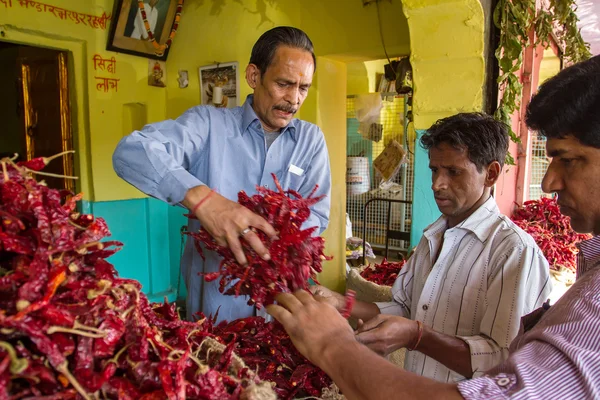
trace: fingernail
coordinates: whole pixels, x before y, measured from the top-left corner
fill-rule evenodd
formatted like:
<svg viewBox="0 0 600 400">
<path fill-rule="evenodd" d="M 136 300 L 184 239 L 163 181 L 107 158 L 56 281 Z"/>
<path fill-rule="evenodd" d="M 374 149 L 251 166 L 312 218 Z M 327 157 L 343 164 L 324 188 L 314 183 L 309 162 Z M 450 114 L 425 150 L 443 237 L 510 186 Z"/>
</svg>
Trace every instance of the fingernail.
<svg viewBox="0 0 600 400">
<path fill-rule="evenodd" d="M 264 253 L 266 254 L 263 254 L 262 258 L 265 260 L 267 260 L 267 261 L 271 259 L 270 254 L 268 253 Z"/>
</svg>

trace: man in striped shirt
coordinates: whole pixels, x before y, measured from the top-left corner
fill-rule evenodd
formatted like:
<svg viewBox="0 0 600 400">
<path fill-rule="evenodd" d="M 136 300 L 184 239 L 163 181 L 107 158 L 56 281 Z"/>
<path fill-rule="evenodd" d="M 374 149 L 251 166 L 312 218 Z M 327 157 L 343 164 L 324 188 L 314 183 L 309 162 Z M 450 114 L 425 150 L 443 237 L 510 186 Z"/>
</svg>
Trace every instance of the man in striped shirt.
<svg viewBox="0 0 600 400">
<path fill-rule="evenodd" d="M 527 125 L 547 138 L 547 153 L 552 159 L 542 184 L 543 191 L 556 193 L 563 213 L 571 217 L 572 226 L 578 232 L 595 234 L 593 238 L 579 245 L 577 281 L 552 308 L 544 307 L 523 318 L 519 334 L 512 343 L 508 359 L 481 377 L 454 384 L 440 383 L 399 369 L 376 355 L 356 340 L 353 331 L 335 309 L 302 291 L 277 297 L 278 304 L 267 307 L 270 313 L 283 324 L 298 349 L 313 362 L 330 375 L 348 399 L 525 399 L 600 399 L 600 103 L 600 55 L 565 69 L 543 84 L 528 106 Z"/>
<path fill-rule="evenodd" d="M 489 116 L 478 113 L 463 113 L 437 121 L 421 138 L 422 145 L 428 149 L 434 197 L 442 216 L 426 229 L 414 253 L 400 273 L 392 288 L 393 301 L 386 303 L 356 303 L 351 315 L 366 322 L 358 330 L 357 340 L 384 356 L 404 346 L 413 351 L 406 354 L 404 366 L 406 370 L 443 382 L 454 382 L 477 376 L 506 359 L 511 341 L 518 333 L 520 318 L 541 306 L 551 292 L 548 263 L 532 237 L 499 212 L 490 190 L 500 175 L 508 147 L 507 126 Z M 344 305 L 344 297 L 323 287 L 314 287 L 312 292 L 324 297 L 340 311 Z"/>
</svg>

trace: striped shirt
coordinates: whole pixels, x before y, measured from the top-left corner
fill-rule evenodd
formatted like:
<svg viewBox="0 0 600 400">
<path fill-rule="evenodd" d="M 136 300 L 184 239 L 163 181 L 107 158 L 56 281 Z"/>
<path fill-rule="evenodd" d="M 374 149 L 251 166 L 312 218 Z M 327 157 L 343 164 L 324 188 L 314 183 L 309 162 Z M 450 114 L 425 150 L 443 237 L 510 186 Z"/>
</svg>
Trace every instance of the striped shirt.
<svg viewBox="0 0 600 400">
<path fill-rule="evenodd" d="M 469 345 L 474 376 L 479 376 L 508 357 L 508 346 L 518 333 L 520 318 L 541 306 L 551 292 L 548 263 L 533 238 L 500 213 L 494 199 L 490 198 L 468 218 L 453 228 L 447 229 L 447 219 L 443 216 L 427 228 L 413 255 L 402 270 L 392 288 L 393 302 L 377 304 L 383 314 L 393 314 L 420 321 L 437 332 L 461 338 Z M 443 382 L 463 381 L 464 377 L 431 358 L 417 351 L 407 353 L 404 367 L 411 372 Z M 434 264 L 434 256 L 440 253 Z"/>
<path fill-rule="evenodd" d="M 510 349 L 511 354 L 507 361 L 490 371 L 483 377 L 459 383 L 459 390 L 465 399 L 562 399 L 600 399 L 600 235 L 589 240 L 581 243 L 578 259 L 578 278 L 575 284 L 543 315 L 535 326 L 526 332 L 522 326 L 521 333 L 512 343 Z"/>
</svg>

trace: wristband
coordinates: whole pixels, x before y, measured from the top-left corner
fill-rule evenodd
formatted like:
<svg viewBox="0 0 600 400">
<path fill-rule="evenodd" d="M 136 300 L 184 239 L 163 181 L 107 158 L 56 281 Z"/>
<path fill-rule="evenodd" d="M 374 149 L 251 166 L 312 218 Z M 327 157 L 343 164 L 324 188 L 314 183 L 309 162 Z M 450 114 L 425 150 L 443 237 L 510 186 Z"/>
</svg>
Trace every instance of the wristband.
<svg viewBox="0 0 600 400">
<path fill-rule="evenodd" d="M 418 346 L 421 340 L 423 332 L 423 325 L 421 321 L 416 321 L 418 325 L 418 333 L 417 338 L 415 344 L 411 347 L 407 348 L 407 350 L 411 351 L 415 350 Z"/>
<path fill-rule="evenodd" d="M 212 190 L 203 198 L 192 208 L 191 213 L 195 215 L 197 209 L 209 198 L 214 194 L 214 190 L 210 189 Z"/>
</svg>

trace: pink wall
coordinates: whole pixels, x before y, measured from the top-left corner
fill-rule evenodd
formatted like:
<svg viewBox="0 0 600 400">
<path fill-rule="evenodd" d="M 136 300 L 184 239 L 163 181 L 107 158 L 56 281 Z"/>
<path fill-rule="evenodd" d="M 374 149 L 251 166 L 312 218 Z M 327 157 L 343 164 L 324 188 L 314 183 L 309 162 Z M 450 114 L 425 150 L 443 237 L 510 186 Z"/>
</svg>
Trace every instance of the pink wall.
<svg viewBox="0 0 600 400">
<path fill-rule="evenodd" d="M 507 216 L 511 216 L 516 204 L 522 204 L 528 197 L 531 154 L 531 135 L 524 123 L 525 110 L 533 94 L 537 91 L 539 75 L 544 48 L 540 44 L 536 47 L 531 46 L 526 49 L 521 74 L 521 80 L 524 86 L 523 95 L 521 102 L 521 110 L 512 115 L 512 129 L 521 139 L 521 145 L 510 141 L 509 150 L 517 165 L 504 167 L 503 173 L 496 185 L 496 201 L 501 212 Z M 520 147 L 523 151 L 522 156 L 518 157 Z"/>
<path fill-rule="evenodd" d="M 517 179 L 517 172 L 518 168 L 516 164 L 512 166 L 505 166 L 501 176 L 495 186 L 495 199 L 501 213 L 510 217 L 515 206 Z M 517 145 L 511 141 L 508 149 L 515 159 L 517 154 Z"/>
</svg>

